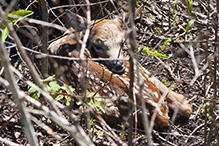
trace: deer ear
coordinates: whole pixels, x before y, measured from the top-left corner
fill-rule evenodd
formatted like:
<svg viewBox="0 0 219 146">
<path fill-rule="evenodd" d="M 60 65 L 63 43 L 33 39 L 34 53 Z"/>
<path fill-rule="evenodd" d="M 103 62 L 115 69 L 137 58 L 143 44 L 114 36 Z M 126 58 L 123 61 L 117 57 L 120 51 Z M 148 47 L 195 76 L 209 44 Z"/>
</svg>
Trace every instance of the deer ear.
<svg viewBox="0 0 219 146">
<path fill-rule="evenodd" d="M 128 13 L 123 13 L 123 14 L 115 19 L 113 20 L 122 28 L 126 27 L 124 26 L 126 25 L 124 23 L 128 24 L 129 23 L 128 18 Z"/>
<path fill-rule="evenodd" d="M 86 22 L 86 18 L 83 17 L 78 15 L 79 14 L 76 14 L 68 10 L 67 9 L 66 14 L 67 18 L 70 25 L 72 27 L 76 30 L 79 31 L 84 31 L 86 28 L 86 24 L 87 26 Z"/>
<path fill-rule="evenodd" d="M 129 22 L 129 14 L 125 12 L 125 13 L 122 14 L 122 18 L 125 23 L 128 24 Z"/>
<path fill-rule="evenodd" d="M 130 22 L 129 21 L 129 14 L 126 12 L 124 12 L 121 17 L 116 19 L 116 20 L 120 25 L 122 28 L 124 25 L 125 22 L 128 26 Z M 143 4 L 135 10 L 134 19 L 135 21 L 136 19 L 136 17 L 141 13 L 144 8 L 144 5 Z"/>
</svg>

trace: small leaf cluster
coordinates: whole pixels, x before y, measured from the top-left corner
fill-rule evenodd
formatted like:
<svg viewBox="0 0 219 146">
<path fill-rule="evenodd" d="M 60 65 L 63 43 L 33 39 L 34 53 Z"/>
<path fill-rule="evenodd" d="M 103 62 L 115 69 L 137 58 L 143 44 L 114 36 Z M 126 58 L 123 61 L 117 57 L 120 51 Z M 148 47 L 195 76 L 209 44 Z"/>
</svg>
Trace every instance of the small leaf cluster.
<svg viewBox="0 0 219 146">
<path fill-rule="evenodd" d="M 125 136 L 125 128 L 126 128 L 124 124 L 122 122 L 121 126 L 122 130 L 121 131 L 121 135 L 124 136 Z"/>
<path fill-rule="evenodd" d="M 104 104 L 104 100 L 103 98 L 93 97 L 95 93 L 86 91 L 86 97 L 88 98 L 86 103 L 90 106 L 94 108 L 96 111 L 100 111 L 104 113 L 105 113 L 106 105 Z M 77 105 L 81 105 L 82 103 L 83 102 L 79 100 L 78 102 L 77 100 Z"/>
<path fill-rule="evenodd" d="M 144 54 L 148 54 L 153 56 L 154 55 L 158 56 L 159 57 L 164 59 L 168 59 L 169 58 L 165 55 L 156 51 L 157 50 L 150 50 L 149 47 L 145 47 L 142 51 Z M 140 49 L 139 48 L 139 50 L 140 50 Z"/>
<path fill-rule="evenodd" d="M 192 11 L 192 0 L 186 0 L 188 9 L 188 14 L 191 15 Z"/>
<path fill-rule="evenodd" d="M 185 28 L 181 25 L 178 26 L 183 29 L 185 33 L 187 33 L 189 29 L 195 21 L 195 19 L 190 19 L 192 20 L 188 20 L 186 28 Z"/>
<path fill-rule="evenodd" d="M 208 108 L 206 106 L 204 106 L 204 104 L 202 104 L 200 105 L 200 109 L 201 109 L 201 115 L 204 117 L 206 116 L 209 116 L 210 115 L 210 108 L 209 107 Z M 205 112 L 205 109 L 206 109 L 206 112 Z M 207 109 L 206 108 L 207 108 Z M 207 113 L 206 113 L 207 112 Z"/>
<path fill-rule="evenodd" d="M 93 140 L 96 140 L 98 137 L 98 139 L 102 139 L 104 135 L 104 131 L 102 130 L 98 130 L 98 129 L 94 127 L 94 128 L 89 129 L 91 130 L 88 129 L 89 132 L 93 134 L 92 135 Z M 92 117 L 89 123 L 89 125 L 91 125 L 92 126 L 94 121 Z"/>
<path fill-rule="evenodd" d="M 174 21 L 177 15 L 176 14 L 176 5 L 178 4 L 177 0 L 173 5 L 173 9 L 172 16 L 173 14 L 173 19 Z"/>
<path fill-rule="evenodd" d="M 71 100 L 70 96 L 73 95 L 73 91 L 76 90 L 70 86 L 69 86 L 65 84 L 64 83 L 61 87 L 57 82 L 58 81 L 54 81 L 55 79 L 55 75 L 51 76 L 49 76 L 49 77 L 41 81 L 45 82 L 44 83 L 44 86 L 47 91 L 49 91 L 54 99 L 59 100 L 63 99 L 66 105 L 69 105 L 70 104 L 70 100 Z M 28 92 L 32 98 L 36 99 L 37 100 L 41 95 L 41 93 L 32 87 L 31 86 L 28 90 Z M 63 94 L 61 93 L 67 93 L 67 95 Z M 37 86 L 39 85 L 34 84 Z"/>
<path fill-rule="evenodd" d="M 183 30 L 185 33 L 185 40 L 187 37 L 187 33 L 190 27 L 194 24 L 195 20 L 196 19 L 192 19 L 188 18 L 190 19 L 188 20 L 186 28 L 185 28 L 181 25 L 178 26 L 182 29 L 183 29 Z M 188 13 L 190 16 L 192 13 L 192 0 L 186 0 L 187 3 Z"/>
<path fill-rule="evenodd" d="M 9 13 L 6 17 L 7 21 L 9 21 L 9 24 L 12 25 L 16 25 L 17 22 L 18 24 L 18 22 L 26 17 L 27 17 L 33 14 L 35 12 L 28 10 L 23 10 L 19 9 L 19 10 Z M 5 41 L 8 36 L 9 32 L 9 31 L 6 25 L 4 24 L 3 23 L 1 28 L 2 30 L 1 38 L 2 36 L 2 43 Z"/>
</svg>

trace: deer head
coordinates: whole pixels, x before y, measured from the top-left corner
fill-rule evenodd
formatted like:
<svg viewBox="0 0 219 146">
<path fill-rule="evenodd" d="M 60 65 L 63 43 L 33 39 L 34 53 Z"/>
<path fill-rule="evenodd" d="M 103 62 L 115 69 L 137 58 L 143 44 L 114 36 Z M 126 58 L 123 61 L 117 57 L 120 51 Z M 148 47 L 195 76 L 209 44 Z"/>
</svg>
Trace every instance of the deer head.
<svg viewBox="0 0 219 146">
<path fill-rule="evenodd" d="M 95 24 L 95 21 L 92 21 L 95 25 L 91 28 L 88 44 L 89 51 L 90 51 L 93 58 L 111 58 L 109 59 L 123 58 L 121 51 L 122 46 L 125 39 L 123 29 L 122 31 L 123 24 L 122 19 L 124 19 L 123 17 L 127 17 L 124 15 L 122 18 L 117 18 L 113 20 L 111 20 L 105 19 Z M 76 14 L 69 11 L 67 11 L 66 14 L 68 18 L 70 24 L 75 30 L 80 31 L 84 31 L 86 28 L 86 22 L 87 22 L 86 18 L 80 16 Z M 100 62 L 106 65 L 110 70 L 114 70 L 115 73 L 121 73 L 124 71 L 125 65 L 124 61 L 103 61 L 105 62 Z"/>
</svg>

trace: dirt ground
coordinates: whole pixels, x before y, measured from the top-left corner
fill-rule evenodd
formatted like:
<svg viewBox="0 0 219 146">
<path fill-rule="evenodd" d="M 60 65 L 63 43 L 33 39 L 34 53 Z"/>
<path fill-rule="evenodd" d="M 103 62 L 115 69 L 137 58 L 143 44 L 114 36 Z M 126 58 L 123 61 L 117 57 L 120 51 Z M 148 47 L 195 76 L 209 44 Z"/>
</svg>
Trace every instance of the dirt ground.
<svg viewBox="0 0 219 146">
<path fill-rule="evenodd" d="M 216 95 L 214 95 L 214 77 L 215 65 L 217 65 L 214 58 L 217 54 L 215 50 L 215 16 L 213 12 L 216 12 L 216 2 L 211 0 L 209 5 L 211 9 L 207 10 L 208 2 L 195 0 L 192 3 L 192 15 L 188 14 L 186 2 L 182 1 L 171 1 L 170 5 L 167 1 L 149 1 L 145 2 L 137 0 L 137 7 L 144 3 L 144 9 L 136 20 L 137 44 L 140 49 L 147 47 L 151 50 L 155 50 L 160 53 L 166 55 L 169 59 L 164 59 L 157 56 L 145 54 L 143 51 L 136 52 L 136 56 L 141 64 L 168 87 L 178 93 L 182 94 L 188 99 L 193 111 L 189 119 L 179 119 L 170 123 L 168 127 L 162 131 L 152 130 L 152 145 L 212 145 L 218 145 L 219 136 L 218 135 L 218 112 L 218 100 L 219 96 L 218 89 L 218 84 L 216 84 Z M 15 143 L 19 145 L 30 145 L 21 122 L 17 107 L 10 90 L 6 88 L 4 83 L 6 76 L 4 72 L 4 68 L 1 62 L 4 60 L 0 58 L 0 121 L 0 126 L 8 122 L 0 132 L 0 145 L 14 145 Z M 77 145 L 74 139 L 68 131 L 59 126 L 49 118 L 33 113 L 38 112 L 31 103 L 27 110 L 32 110 L 31 117 L 33 126 L 40 145 L 48 146 L 49 145 Z M 25 79 L 33 81 L 26 63 L 21 58 L 15 47 L 11 47 L 8 51 L 11 64 L 22 74 Z M 92 126 L 95 130 L 92 135 L 92 140 L 95 145 L 110 145 L 115 144 L 112 138 L 100 132 L 104 130 L 95 121 Z M 24 23 L 18 23 L 14 27 L 21 41 L 25 47 L 41 51 L 37 45 L 22 32 L 26 28 Z M 127 129 L 123 129 L 121 124 L 116 125 L 110 125 L 113 130 L 124 144 L 128 144 L 128 133 Z M 147 145 L 147 138 L 143 130 L 138 128 L 137 133 L 133 133 L 133 145 Z M 28 8 L 35 12 L 31 17 L 35 19 L 41 19 L 41 13 L 38 8 L 40 4 L 34 1 Z M 27 90 L 30 88 L 24 80 L 15 75 L 17 84 L 20 90 L 28 94 Z M 24 2 L 20 1 L 14 6 L 13 10 L 24 9 L 30 4 L 27 0 Z M 61 31 L 56 31 L 50 27 L 49 41 L 62 35 Z M 30 53 L 33 62 L 41 69 L 42 65 L 41 59 L 36 58 L 34 54 Z M 82 117 L 79 122 L 87 134 L 92 133 L 86 130 L 85 118 Z M 33 26 L 39 36 L 42 28 L 41 26 L 28 23 L 28 25 Z M 48 4 L 51 7 L 68 4 L 67 2 L 53 3 L 50 0 Z M 126 1 L 119 1 L 118 7 L 123 6 L 123 10 L 127 11 Z M 188 21 L 193 19 L 196 21 L 185 31 Z M 4 9 L 8 7 L 9 1 L 0 3 Z M 57 17 L 50 13 L 49 18 L 49 23 Z M 54 12 L 60 15 L 65 11 L 61 8 Z M 6 41 L 14 43 L 10 36 Z M 48 105 L 47 101 L 42 101 L 43 105 Z M 208 59 L 208 64 L 205 68 L 206 62 L 206 56 Z M 28 105 L 28 101 L 23 101 L 24 105 Z M 216 73 L 218 78 L 218 71 L 216 66 Z M 127 49 L 123 52 L 127 55 Z M 102 15 L 106 15 L 104 10 Z M 70 119 L 66 114 L 66 119 Z M 7 47 L 11 46 L 6 43 Z M 119 142 L 115 143 L 120 146 Z M 107 6 L 106 9 L 111 9 Z M 12 117 L 13 113 L 16 116 Z M 8 143 L 13 141 L 13 144 Z M 64 22 L 66 20 L 60 19 Z M 167 42 L 168 39 L 172 41 Z"/>
</svg>

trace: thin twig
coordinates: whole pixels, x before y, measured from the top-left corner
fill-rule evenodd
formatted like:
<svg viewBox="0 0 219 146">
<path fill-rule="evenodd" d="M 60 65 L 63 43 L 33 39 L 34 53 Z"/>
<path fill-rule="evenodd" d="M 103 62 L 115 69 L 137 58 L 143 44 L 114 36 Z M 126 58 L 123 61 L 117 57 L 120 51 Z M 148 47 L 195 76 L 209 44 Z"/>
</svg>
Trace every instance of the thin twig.
<svg viewBox="0 0 219 146">
<path fill-rule="evenodd" d="M 31 115 L 30 116 L 31 120 L 43 129 L 50 135 L 57 139 L 57 140 L 61 140 L 63 138 L 57 134 L 57 133 L 52 130 L 52 128 L 51 128 L 41 121 L 39 120 L 35 117 Z M 33 111 L 35 111 L 31 109 L 30 112 L 31 113 Z"/>
<path fill-rule="evenodd" d="M 46 27 L 40 26 L 42 27 L 41 30 L 41 36 L 42 42 L 41 40 L 42 44 L 41 48 L 42 52 L 44 52 L 46 54 L 48 54 L 48 49 L 47 51 L 48 45 L 48 28 Z M 42 20 L 46 22 L 48 22 L 48 11 L 47 2 L 44 0 L 39 0 L 41 8 L 41 13 L 44 14 L 40 16 L 42 16 Z M 42 58 L 42 74 L 45 79 L 48 75 L 48 58 Z"/>
<path fill-rule="evenodd" d="M 10 141 L 9 140 L 8 138 L 4 138 L 0 137 L 0 141 L 1 141 L 6 144 L 10 146 L 24 146 Z"/>
<path fill-rule="evenodd" d="M 193 130 L 185 141 L 186 144 L 189 139 L 190 138 L 192 138 L 192 135 L 200 128 L 206 125 L 205 124 L 206 123 L 201 124 L 198 126 Z M 206 107 L 206 109 L 207 109 L 207 108 Z"/>
<path fill-rule="evenodd" d="M 106 1 L 96 2 L 97 3 L 84 4 L 70 5 L 66 5 L 54 7 L 49 9 L 50 12 L 52 10 L 55 9 L 65 8 L 68 7 L 66 8 L 71 7 L 79 7 L 88 6 L 92 6 L 101 4 L 109 2 L 111 0 L 104 0 Z M 113 1 L 114 1 L 115 0 L 113 0 Z"/>
<path fill-rule="evenodd" d="M 11 69 L 10 68 L 11 65 L 5 48 L 4 45 L 5 44 L 0 43 L 0 53 L 1 51 L 0 58 L 2 58 L 3 59 L 2 64 L 4 65 L 5 69 L 5 74 L 7 75 L 8 81 L 10 84 L 9 88 L 10 88 L 11 92 L 12 90 L 13 97 L 15 100 L 20 113 L 21 113 L 21 122 L 24 124 L 25 128 L 26 134 L 32 146 L 38 146 L 39 145 L 37 139 L 36 135 L 34 133 L 34 129 L 31 123 L 29 116 L 26 111 L 24 105 L 23 105 L 21 100 L 22 98 L 21 92 L 18 88 L 17 84 L 16 84 L 14 75 Z M 1 6 L 0 8 L 1 10 Z M 0 13 L 2 13 L 1 11 Z M 4 20 L 4 17 L 3 18 Z"/>
<path fill-rule="evenodd" d="M 129 12 L 130 28 L 128 36 L 128 41 L 130 58 L 129 63 L 130 61 L 130 76 L 129 93 L 128 91 L 129 99 L 132 100 L 133 98 L 133 94 L 135 94 L 133 89 L 134 77 L 134 51 L 136 47 L 135 36 L 135 31 L 133 30 L 134 26 L 134 13 L 135 5 L 132 5 L 134 1 L 133 0 L 129 0 L 128 3 L 129 8 Z M 128 145 L 131 146 L 133 145 L 132 142 L 133 137 L 132 139 L 133 119 L 133 105 L 131 104 L 129 104 L 129 116 L 130 114 L 129 120 L 128 137 Z"/>
<path fill-rule="evenodd" d="M 22 48 L 30 52 L 37 54 L 38 59 L 39 57 L 43 58 L 41 57 L 47 57 L 61 59 L 65 60 L 80 61 L 80 60 L 84 61 L 88 60 L 89 61 L 127 61 L 130 59 L 126 58 L 119 58 L 115 59 L 109 58 L 88 58 L 84 59 L 86 58 L 81 58 L 69 57 L 64 56 L 52 55 L 47 54 L 34 50 L 23 46 Z M 5 43 L 12 45 L 12 46 L 9 47 L 8 45 L 7 49 L 8 47 L 11 48 L 16 47 L 17 45 L 13 43 L 5 41 Z"/>
</svg>

